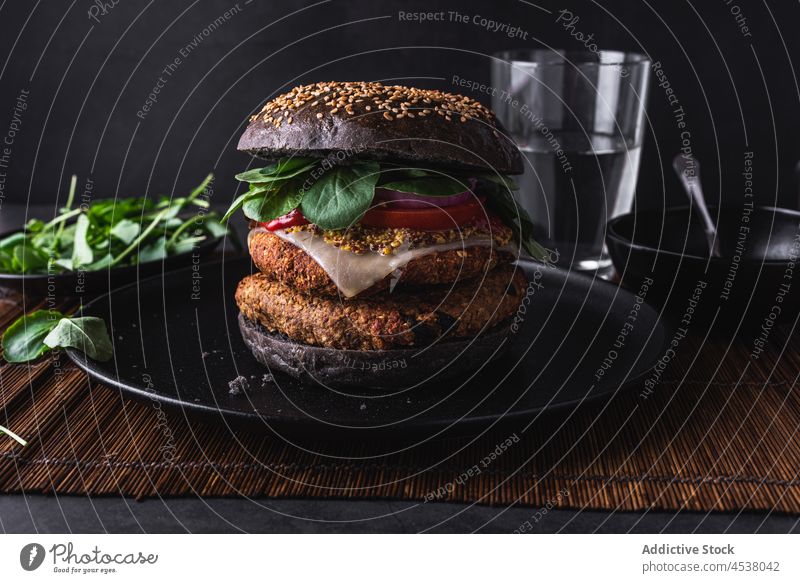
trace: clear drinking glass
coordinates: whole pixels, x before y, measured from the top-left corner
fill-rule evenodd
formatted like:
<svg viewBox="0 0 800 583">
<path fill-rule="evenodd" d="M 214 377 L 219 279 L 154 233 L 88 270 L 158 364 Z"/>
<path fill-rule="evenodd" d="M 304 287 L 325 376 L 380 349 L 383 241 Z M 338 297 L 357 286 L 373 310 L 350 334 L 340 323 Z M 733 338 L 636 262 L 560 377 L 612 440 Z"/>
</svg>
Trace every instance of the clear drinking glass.
<svg viewBox="0 0 800 583">
<path fill-rule="evenodd" d="M 603 247 L 607 220 L 631 210 L 638 173 L 644 132 L 644 112 L 651 62 L 640 54 L 609 51 L 591 52 L 540 50 L 516 50 L 496 54 L 492 65 L 493 107 L 499 119 L 515 140 L 525 159 L 525 174 L 518 178 L 517 200 L 533 218 L 537 240 L 558 253 L 559 263 L 583 270 L 607 269 L 611 263 Z"/>
</svg>

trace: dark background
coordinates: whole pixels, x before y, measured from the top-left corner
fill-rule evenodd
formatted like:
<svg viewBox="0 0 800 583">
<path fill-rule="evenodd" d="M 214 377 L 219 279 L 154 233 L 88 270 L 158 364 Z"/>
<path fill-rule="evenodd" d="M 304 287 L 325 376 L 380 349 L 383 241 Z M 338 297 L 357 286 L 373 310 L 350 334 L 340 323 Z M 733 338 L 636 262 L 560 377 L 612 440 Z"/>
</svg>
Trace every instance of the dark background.
<svg viewBox="0 0 800 583">
<path fill-rule="evenodd" d="M 13 137 L 2 200 L 13 202 L 54 202 L 65 195 L 70 173 L 79 174 L 79 193 L 89 177 L 95 182 L 94 196 L 184 193 L 211 169 L 219 176 L 214 195 L 217 202 L 229 202 L 237 186 L 232 176 L 248 164 L 248 158 L 234 149 L 248 116 L 267 100 L 297 84 L 322 80 L 384 80 L 452 90 L 451 76 L 489 81 L 489 54 L 502 49 L 540 46 L 580 48 L 555 20 L 558 10 L 566 7 L 581 19 L 576 29 L 595 35 L 600 48 L 643 51 L 661 64 L 686 111 L 694 152 L 703 161 L 703 177 L 709 198 L 742 201 L 744 151 L 753 150 L 756 199 L 765 204 L 798 205 L 794 165 L 800 157 L 798 83 L 792 61 L 799 48 L 800 5 L 792 0 L 765 2 L 747 0 L 591 2 L 539 0 L 536 4 L 552 14 L 523 1 L 467 2 L 389 2 L 385 0 L 310 2 L 239 1 L 239 10 L 195 47 L 166 81 L 152 110 L 142 120 L 136 115 L 164 69 L 203 29 L 236 4 L 233 0 L 149 2 L 142 0 L 121 0 L 91 21 L 87 13 L 94 2 L 79 0 L 72 2 L 7 2 L 0 8 L 0 140 L 5 138 L 20 91 L 30 91 L 19 131 Z M 648 207 L 684 203 L 668 163 L 680 147 L 680 136 L 662 90 L 651 85 L 648 132 L 637 195 L 638 204 Z M 397 11 L 456 10 L 518 25 L 530 32 L 527 42 L 456 22 L 399 23 Z M 732 10 L 744 16 L 752 37 L 743 36 Z"/>
</svg>

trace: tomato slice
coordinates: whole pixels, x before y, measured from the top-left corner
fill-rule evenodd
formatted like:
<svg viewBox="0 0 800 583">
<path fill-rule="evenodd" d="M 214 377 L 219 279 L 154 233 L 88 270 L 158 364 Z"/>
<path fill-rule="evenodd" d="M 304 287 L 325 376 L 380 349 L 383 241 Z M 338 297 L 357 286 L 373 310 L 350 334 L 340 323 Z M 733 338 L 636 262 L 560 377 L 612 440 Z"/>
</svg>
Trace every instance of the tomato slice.
<svg viewBox="0 0 800 583">
<path fill-rule="evenodd" d="M 283 216 L 268 222 L 262 222 L 258 224 L 270 231 L 274 231 L 294 226 L 309 224 L 309 221 L 304 216 L 299 209 L 295 208 L 294 210 Z"/>
<path fill-rule="evenodd" d="M 379 202 L 364 214 L 360 223 L 366 226 L 382 228 L 410 228 L 420 230 L 451 230 L 486 216 L 482 200 L 472 198 L 461 203 L 445 207 L 429 206 L 425 208 L 411 208 L 399 207 L 390 202 Z M 274 231 L 294 226 L 310 224 L 299 209 L 295 209 L 288 214 L 268 222 L 257 223 L 270 231 Z"/>
<path fill-rule="evenodd" d="M 379 204 L 368 210 L 359 223 L 367 226 L 389 228 L 411 228 L 421 230 L 445 230 L 454 229 L 486 215 L 481 202 L 473 198 L 462 203 L 445 207 L 430 206 L 426 208 L 393 208 L 390 203 Z"/>
</svg>

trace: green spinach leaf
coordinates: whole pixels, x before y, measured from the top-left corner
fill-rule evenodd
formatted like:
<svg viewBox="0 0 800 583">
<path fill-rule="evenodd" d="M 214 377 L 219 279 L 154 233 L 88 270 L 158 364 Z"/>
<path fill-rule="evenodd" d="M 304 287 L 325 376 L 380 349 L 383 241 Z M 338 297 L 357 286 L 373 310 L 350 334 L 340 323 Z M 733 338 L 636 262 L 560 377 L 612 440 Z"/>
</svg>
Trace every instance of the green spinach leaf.
<svg viewBox="0 0 800 583">
<path fill-rule="evenodd" d="M 67 271 L 73 271 L 74 267 L 73 262 L 71 258 L 60 258 L 62 259 L 57 259 L 53 261 L 54 265 L 62 268 Z"/>
<path fill-rule="evenodd" d="M 533 258 L 546 263 L 550 261 L 550 252 L 534 240 L 533 233 L 533 223 L 525 210 L 516 201 L 510 192 L 503 188 L 496 188 L 487 200 L 503 222 L 515 231 L 515 236 Z"/>
<path fill-rule="evenodd" d="M 93 252 L 88 242 L 88 231 L 90 223 L 86 214 L 80 214 L 77 220 L 73 244 L 72 263 L 74 268 L 93 263 L 94 256 Z"/>
<path fill-rule="evenodd" d="M 386 183 L 380 186 L 381 188 L 426 196 L 439 196 L 443 197 L 450 196 L 470 190 L 469 183 L 465 180 L 461 180 L 443 175 L 433 176 L 403 179 Z"/>
<path fill-rule="evenodd" d="M 518 186 L 512 178 L 494 173 L 481 173 L 475 176 L 478 180 L 495 184 L 507 190 L 518 190 Z"/>
<path fill-rule="evenodd" d="M 221 220 L 223 222 L 227 221 L 234 212 L 243 207 L 246 202 L 259 198 L 275 190 L 275 187 L 270 184 L 251 184 L 248 190 L 233 201 Z"/>
<path fill-rule="evenodd" d="M 122 219 L 113 226 L 110 231 L 110 234 L 125 244 L 130 244 L 139 234 L 141 230 L 140 224 L 129 219 Z"/>
<path fill-rule="evenodd" d="M 252 183 L 265 183 L 279 180 L 283 180 L 297 176 L 312 169 L 317 164 L 317 160 L 306 158 L 292 158 L 290 159 L 282 159 L 269 166 L 250 170 L 236 175 L 237 181 Z"/>
<path fill-rule="evenodd" d="M 10 235 L 1 240 L 0 241 L 0 250 L 4 251 L 13 252 L 14 247 L 23 243 L 26 239 L 26 234 L 23 232 L 18 232 Z"/>
<path fill-rule="evenodd" d="M 27 241 L 14 248 L 13 253 L 12 266 L 20 273 L 32 273 L 46 269 L 48 262 L 48 256 L 45 251 L 35 247 Z"/>
<path fill-rule="evenodd" d="M 34 360 L 49 350 L 43 341 L 63 316 L 60 312 L 45 310 L 38 310 L 18 319 L 7 328 L 2 337 L 3 356 L 7 362 L 19 363 Z"/>
<path fill-rule="evenodd" d="M 216 214 L 205 210 L 209 205 L 208 200 L 201 196 L 214 176 L 210 175 L 186 197 L 170 199 L 162 196 L 157 204 L 148 198 L 100 199 L 92 202 L 87 210 L 84 206 L 72 209 L 77 179 L 72 177 L 67 203 L 56 217 L 46 223 L 37 219 L 28 220 L 24 231 L 13 234 L 0 240 L 0 271 L 7 273 L 35 274 L 57 273 L 79 269 L 96 270 L 120 264 L 133 265 L 141 260 L 137 251 L 144 250 L 144 257 L 160 256 L 164 245 L 157 240 L 167 238 L 166 255 L 179 252 L 197 242 L 192 228 L 202 223 L 204 232 L 216 238 L 225 236 L 229 229 L 221 224 Z M 189 207 L 198 207 L 204 209 L 186 217 Z"/>
<path fill-rule="evenodd" d="M 103 361 L 111 360 L 113 353 L 112 343 L 110 339 L 103 320 L 96 317 L 79 317 L 75 318 L 62 318 L 58 323 L 47 335 L 43 340 L 43 344 L 50 348 L 63 348 L 70 347 L 78 349 L 94 360 Z"/>
<path fill-rule="evenodd" d="M 253 197 L 245 201 L 243 205 L 243 212 L 248 218 L 262 222 L 266 222 L 282 216 L 290 212 L 301 204 L 304 194 L 299 184 L 294 181 L 289 181 L 284 183 L 278 188 L 258 196 Z"/>
<path fill-rule="evenodd" d="M 162 260 L 167 256 L 167 251 L 166 238 L 162 237 L 157 239 L 148 245 L 140 249 L 139 254 L 139 261 L 142 263 L 153 261 Z"/>
<path fill-rule="evenodd" d="M 301 204 L 301 211 L 308 220 L 324 229 L 339 229 L 346 228 L 356 223 L 371 205 L 380 169 L 378 162 L 364 162 L 350 166 L 336 166 L 327 171 L 313 183 L 303 197 Z"/>
<path fill-rule="evenodd" d="M 113 256 L 109 253 L 100 258 L 90 265 L 86 267 L 87 271 L 97 271 L 108 268 L 112 264 L 113 260 Z"/>
<path fill-rule="evenodd" d="M 203 224 L 203 228 L 214 238 L 221 238 L 227 235 L 229 231 L 227 227 L 219 223 L 216 215 L 213 217 L 207 217 Z M 210 218 L 213 220 L 208 220 Z"/>
</svg>

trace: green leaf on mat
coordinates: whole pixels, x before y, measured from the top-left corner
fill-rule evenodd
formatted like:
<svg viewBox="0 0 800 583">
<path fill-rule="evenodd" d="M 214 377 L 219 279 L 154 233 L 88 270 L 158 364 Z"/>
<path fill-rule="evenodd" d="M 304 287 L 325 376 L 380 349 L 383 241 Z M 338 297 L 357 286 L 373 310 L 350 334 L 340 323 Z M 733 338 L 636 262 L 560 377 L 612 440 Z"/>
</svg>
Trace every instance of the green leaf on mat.
<svg viewBox="0 0 800 583">
<path fill-rule="evenodd" d="M 108 361 L 113 355 L 112 343 L 108 335 L 104 321 L 100 318 L 94 317 L 79 317 L 77 318 L 64 318 L 48 333 L 42 342 L 49 348 L 59 348 L 72 347 L 82 351 L 93 359 L 101 361 Z"/>
<path fill-rule="evenodd" d="M 6 329 L 2 337 L 3 356 L 7 362 L 19 363 L 34 360 L 50 350 L 42 342 L 64 316 L 58 312 L 46 310 L 38 310 L 19 318 Z"/>
</svg>

